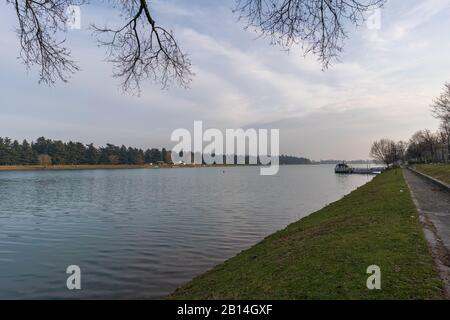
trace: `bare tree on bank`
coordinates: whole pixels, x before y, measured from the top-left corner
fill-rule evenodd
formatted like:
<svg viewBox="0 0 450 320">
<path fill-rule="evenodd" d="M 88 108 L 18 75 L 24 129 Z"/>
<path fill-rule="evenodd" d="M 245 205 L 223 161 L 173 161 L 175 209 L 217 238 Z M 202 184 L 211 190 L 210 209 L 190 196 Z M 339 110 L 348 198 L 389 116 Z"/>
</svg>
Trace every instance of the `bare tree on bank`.
<svg viewBox="0 0 450 320">
<path fill-rule="evenodd" d="M 445 83 L 443 91 L 439 97 L 434 100 L 431 106 L 432 112 L 435 117 L 441 121 L 440 127 L 438 131 L 434 133 L 428 129 L 418 131 L 412 135 L 408 143 L 400 142 L 396 143 L 392 140 L 384 139 L 374 142 L 371 149 L 371 156 L 376 159 L 383 162 L 389 166 L 390 163 L 395 163 L 396 160 L 402 160 L 411 163 L 441 163 L 450 161 L 450 83 Z"/>
<path fill-rule="evenodd" d="M 396 162 L 400 157 L 398 153 L 396 143 L 389 139 L 381 139 L 381 140 L 373 142 L 370 153 L 370 156 L 374 159 L 384 163 L 388 167 Z"/>
<path fill-rule="evenodd" d="M 443 161 L 447 162 L 449 161 L 449 157 L 448 156 L 450 153 L 450 123 L 448 124 L 442 123 L 438 132 L 437 133 L 438 150 L 440 151 L 440 157 Z"/>
<path fill-rule="evenodd" d="M 386 0 L 236 0 L 235 12 L 246 22 L 247 27 L 255 30 L 262 36 L 270 37 L 273 43 L 288 49 L 295 44 L 300 44 L 306 53 L 314 53 L 326 69 L 342 50 L 344 40 L 347 36 L 345 24 L 359 25 L 363 22 L 367 13 L 382 6 Z M 191 81 L 193 74 L 190 60 L 180 47 L 172 31 L 159 25 L 153 15 L 150 0 L 112 0 L 107 2 L 119 10 L 124 20 L 123 25 L 117 28 L 92 26 L 98 36 L 100 44 L 106 48 L 108 59 L 114 66 L 114 76 L 121 79 L 123 91 L 132 92 L 139 91 L 141 82 L 151 78 L 165 88 L 174 83 L 186 88 Z M 20 58 L 28 68 L 38 66 L 40 81 L 51 85 L 57 81 L 66 82 L 70 75 L 79 70 L 65 44 L 66 24 L 67 20 L 66 11 L 69 6 L 86 4 L 88 0 L 5 0 L 13 7 L 18 20 L 17 32 L 21 48 Z"/>
<path fill-rule="evenodd" d="M 447 148 L 447 137 L 446 132 L 441 130 L 433 134 L 430 130 L 421 130 L 417 132 L 410 138 L 406 154 L 406 159 L 410 162 L 428 163 L 435 162 L 447 162 L 449 154 Z"/>
<path fill-rule="evenodd" d="M 445 84 L 442 92 L 439 97 L 434 100 L 432 106 L 431 104 L 432 111 L 434 116 L 444 122 L 449 123 L 450 121 L 450 82 Z"/>
<path fill-rule="evenodd" d="M 372 148 L 370 150 L 370 156 L 376 160 L 383 162 L 385 165 L 389 167 L 389 165 L 393 162 L 392 151 L 392 147 L 395 143 L 394 141 L 387 139 L 381 139 L 380 141 L 376 141 L 372 144 Z"/>
<path fill-rule="evenodd" d="M 439 97 L 434 100 L 431 106 L 433 114 L 437 119 L 441 120 L 441 134 L 447 136 L 442 139 L 447 145 L 447 151 L 450 157 L 450 83 L 446 83 L 444 86 L 443 91 Z"/>
<path fill-rule="evenodd" d="M 445 147 L 446 145 L 447 158 L 443 157 L 443 159 L 447 159 L 444 161 L 449 162 L 450 160 L 450 122 L 442 122 L 440 128 L 439 132 L 440 132 L 441 142 Z"/>
</svg>

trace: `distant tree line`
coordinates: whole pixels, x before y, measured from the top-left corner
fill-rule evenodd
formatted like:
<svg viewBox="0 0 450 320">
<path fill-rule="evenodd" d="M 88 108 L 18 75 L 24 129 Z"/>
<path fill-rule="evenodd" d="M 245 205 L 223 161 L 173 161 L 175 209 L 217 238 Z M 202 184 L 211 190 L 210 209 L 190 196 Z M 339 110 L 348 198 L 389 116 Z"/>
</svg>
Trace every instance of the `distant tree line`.
<svg viewBox="0 0 450 320">
<path fill-rule="evenodd" d="M 370 164 L 379 163 L 379 161 L 358 159 L 360 160 L 346 160 L 345 162 L 348 164 L 365 164 L 369 165 Z M 338 164 L 343 162 L 343 160 L 332 159 L 328 159 L 326 160 L 322 160 L 314 162 L 314 163 L 319 164 L 326 164 L 330 165 L 333 164 L 333 165 Z"/>
<path fill-rule="evenodd" d="M 284 165 L 312 164 L 311 160 L 307 158 L 287 155 L 279 155 L 279 164 Z M 254 164 L 261 165 L 261 161 L 260 161 L 259 157 L 250 156 L 248 155 L 244 156 L 234 155 L 231 161 L 235 164 L 241 164 L 250 165 Z M 214 164 L 223 164 L 229 163 L 227 158 L 230 156 L 224 155 L 217 155 L 213 153 L 211 156 L 216 158 L 216 159 L 221 161 L 218 163 L 220 161 L 214 161 Z M 195 163 L 195 155 L 192 151 L 190 154 L 191 163 Z M 180 158 L 184 155 L 182 150 L 179 154 Z M 203 159 L 202 164 L 207 164 Z"/>
<path fill-rule="evenodd" d="M 306 158 L 293 156 L 285 155 L 281 155 L 279 159 L 279 163 L 283 165 L 287 165 L 304 164 L 312 164 L 312 162 L 311 160 Z"/>
<path fill-rule="evenodd" d="M 35 142 L 29 142 L 26 140 L 19 142 L 6 137 L 4 138 L 0 137 L 0 165 L 105 165 L 131 165 L 154 164 L 163 163 L 168 164 L 172 164 L 172 159 L 171 152 L 162 147 L 162 150 L 154 148 L 145 150 L 137 148 L 108 144 L 103 147 L 96 147 L 92 143 L 86 145 L 80 142 L 74 142 L 70 141 L 66 143 L 59 140 L 53 140 L 42 137 L 38 138 Z M 285 155 L 281 155 L 279 159 L 280 164 L 311 164 L 311 160 L 305 158 Z M 250 163 L 248 155 L 244 161 L 247 165 Z M 238 156 L 234 156 L 234 163 L 238 163 Z M 192 164 L 194 159 L 194 154 L 191 152 Z M 226 163 L 226 156 L 223 156 L 223 163 Z"/>
<path fill-rule="evenodd" d="M 431 110 L 434 116 L 440 120 L 440 126 L 438 131 L 433 132 L 428 129 L 421 130 L 413 134 L 409 141 L 402 141 L 396 142 L 390 139 L 384 139 L 373 142 L 371 150 L 371 157 L 384 163 L 388 166 L 394 164 L 401 162 L 418 163 L 450 163 L 450 83 L 445 83 L 443 91 L 439 97 L 434 100 L 431 106 Z"/>
<path fill-rule="evenodd" d="M 130 147 L 108 144 L 104 147 L 95 147 L 92 143 L 87 145 L 79 142 L 69 142 L 65 143 L 61 141 L 48 139 L 41 137 L 34 142 L 29 143 L 26 139 L 20 143 L 18 141 L 0 137 L 0 165 L 33 165 L 37 164 L 46 165 L 87 165 L 106 164 L 110 165 L 121 164 L 130 164 L 137 165 L 162 162 L 169 163 L 171 162 L 170 152 L 165 149 L 160 150 L 155 148 L 144 150 Z"/>
</svg>

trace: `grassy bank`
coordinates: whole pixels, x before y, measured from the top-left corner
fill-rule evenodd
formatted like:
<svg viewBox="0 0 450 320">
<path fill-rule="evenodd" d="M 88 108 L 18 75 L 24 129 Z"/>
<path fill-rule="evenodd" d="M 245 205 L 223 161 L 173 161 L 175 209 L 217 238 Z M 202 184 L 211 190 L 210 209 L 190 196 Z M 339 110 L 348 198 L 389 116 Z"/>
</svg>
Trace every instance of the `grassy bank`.
<svg viewBox="0 0 450 320">
<path fill-rule="evenodd" d="M 417 170 L 442 181 L 447 183 L 450 184 L 450 164 L 428 164 L 426 165 L 416 165 Z"/>
<path fill-rule="evenodd" d="M 22 171 L 45 170 L 81 170 L 112 169 L 147 169 L 158 168 L 158 166 L 148 165 L 59 165 L 49 166 L 31 165 L 26 166 L 0 166 L 0 171 Z"/>
<path fill-rule="evenodd" d="M 445 298 L 443 288 L 427 246 L 414 204 L 400 170 L 385 173 L 377 177 L 370 183 L 360 188 L 344 198 L 268 237 L 261 242 L 193 280 L 176 291 L 168 299 L 441 299 Z M 381 269 L 381 290 L 369 291 L 366 286 L 367 277 L 366 270 L 369 265 L 378 265 Z"/>
</svg>

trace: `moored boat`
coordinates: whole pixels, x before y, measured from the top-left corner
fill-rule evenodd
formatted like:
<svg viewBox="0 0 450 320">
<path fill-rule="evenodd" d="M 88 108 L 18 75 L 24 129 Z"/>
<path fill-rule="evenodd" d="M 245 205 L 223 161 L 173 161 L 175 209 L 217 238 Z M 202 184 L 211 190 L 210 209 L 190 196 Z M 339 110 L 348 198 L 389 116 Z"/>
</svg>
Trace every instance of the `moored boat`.
<svg viewBox="0 0 450 320">
<path fill-rule="evenodd" d="M 344 162 L 337 164 L 335 168 L 335 173 L 342 174 L 348 174 L 353 172 L 353 168 L 349 166 L 349 165 Z"/>
</svg>

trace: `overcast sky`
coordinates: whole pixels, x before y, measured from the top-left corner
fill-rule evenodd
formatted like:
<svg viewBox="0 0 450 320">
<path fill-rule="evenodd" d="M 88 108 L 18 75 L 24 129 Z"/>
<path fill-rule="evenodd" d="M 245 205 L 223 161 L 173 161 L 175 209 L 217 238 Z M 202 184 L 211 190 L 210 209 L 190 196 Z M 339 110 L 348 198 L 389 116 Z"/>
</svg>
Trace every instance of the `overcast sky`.
<svg viewBox="0 0 450 320">
<path fill-rule="evenodd" d="M 37 84 L 37 75 L 32 69 L 29 73 L 17 58 L 19 52 L 17 39 L 14 29 L 17 23 L 11 6 L 0 4 L 0 136 L 8 136 L 15 139 L 35 139 L 40 136 L 67 141 L 72 140 L 103 145 L 107 142 L 142 147 L 171 147 L 170 134 L 176 128 L 193 129 L 193 120 L 202 120 L 205 126 L 214 128 L 265 127 L 280 128 L 281 152 L 316 159 L 367 159 L 372 140 L 387 137 L 395 139 L 408 139 L 415 131 L 425 128 L 437 130 L 439 122 L 430 115 L 429 106 L 433 98 L 439 94 L 443 83 L 450 80 L 450 0 L 390 0 L 382 13 L 381 30 L 375 30 L 363 26 L 355 30 L 351 29 L 340 61 L 324 72 L 313 56 L 304 57 L 298 47 L 289 53 L 268 45 L 268 40 L 255 39 L 255 34 L 245 31 L 232 12 L 233 0 L 153 0 L 154 15 L 158 23 L 173 30 L 183 50 L 189 54 L 196 74 L 189 90 L 173 87 L 165 91 L 152 82 L 143 83 L 141 97 L 122 94 L 118 80 L 111 77 L 113 67 L 104 61 L 104 50 L 98 47 L 88 28 L 93 21 L 101 25 L 116 20 L 116 11 L 105 5 L 82 7 L 82 30 L 70 30 L 68 36 L 68 45 L 82 70 L 73 76 L 68 84 L 58 84 L 53 87 Z"/>
</svg>

